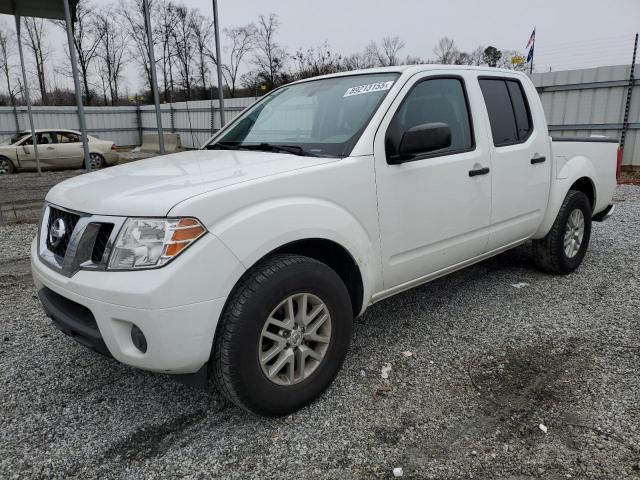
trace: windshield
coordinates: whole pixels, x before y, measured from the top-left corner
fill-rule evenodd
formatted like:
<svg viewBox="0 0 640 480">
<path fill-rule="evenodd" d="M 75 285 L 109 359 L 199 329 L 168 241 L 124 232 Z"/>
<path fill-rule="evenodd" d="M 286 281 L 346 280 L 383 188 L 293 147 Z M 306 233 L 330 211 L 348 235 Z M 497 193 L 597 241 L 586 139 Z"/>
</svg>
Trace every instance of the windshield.
<svg viewBox="0 0 640 480">
<path fill-rule="evenodd" d="M 16 143 L 26 135 L 25 133 L 22 133 L 12 137 L 6 138 L 4 140 L 0 141 L 0 145 L 7 146 L 7 145 L 11 145 Z"/>
<path fill-rule="evenodd" d="M 381 73 L 327 78 L 295 84 L 276 90 L 239 117 L 227 132 L 208 145 L 207 148 L 255 149 L 269 151 L 282 151 L 299 155 L 343 157 L 349 154 L 372 116 L 398 77 L 399 73 Z"/>
</svg>

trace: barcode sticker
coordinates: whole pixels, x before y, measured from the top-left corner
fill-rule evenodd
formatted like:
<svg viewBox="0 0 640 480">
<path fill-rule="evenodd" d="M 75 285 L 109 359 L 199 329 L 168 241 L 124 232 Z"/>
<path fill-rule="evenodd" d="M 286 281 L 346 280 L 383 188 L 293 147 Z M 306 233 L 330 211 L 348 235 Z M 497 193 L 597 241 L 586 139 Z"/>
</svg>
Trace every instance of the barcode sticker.
<svg viewBox="0 0 640 480">
<path fill-rule="evenodd" d="M 395 81 L 387 81 L 385 82 L 380 82 L 369 84 L 351 87 L 347 90 L 343 96 L 343 98 L 346 97 L 368 93 L 389 90 Z"/>
</svg>

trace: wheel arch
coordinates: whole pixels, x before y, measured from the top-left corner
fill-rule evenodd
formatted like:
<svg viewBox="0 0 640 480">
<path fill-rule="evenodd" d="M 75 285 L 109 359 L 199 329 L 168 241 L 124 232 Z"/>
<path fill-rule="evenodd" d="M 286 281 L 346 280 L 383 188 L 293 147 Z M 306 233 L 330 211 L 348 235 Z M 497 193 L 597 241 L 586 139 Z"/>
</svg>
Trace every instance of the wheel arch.
<svg viewBox="0 0 640 480">
<path fill-rule="evenodd" d="M 594 212 L 596 207 L 598 198 L 597 173 L 591 161 L 582 156 L 576 156 L 567 161 L 557 174 L 551 180 L 551 185 L 547 209 L 541 224 L 532 238 L 537 239 L 544 237 L 550 231 L 562 204 L 566 196 L 570 190 L 577 190 L 583 192 L 587 197 L 591 205 L 592 212 Z"/>
<path fill-rule="evenodd" d="M 570 190 L 576 190 L 584 193 L 587 197 L 590 203 L 592 211 L 595 207 L 596 203 L 596 188 L 592 179 L 586 176 L 582 176 L 573 182 L 569 189 Z"/>
<path fill-rule="evenodd" d="M 264 254 L 249 265 L 245 265 L 246 269 L 233 286 L 232 291 L 236 289 L 255 267 L 269 257 L 279 254 L 296 254 L 312 258 L 328 266 L 335 271 L 345 284 L 351 300 L 354 318 L 364 310 L 364 282 L 361 268 L 347 248 L 335 241 L 324 238 L 303 238 L 291 241 L 275 248 Z M 231 293 L 228 298 L 232 297 Z"/>
<path fill-rule="evenodd" d="M 322 238 L 307 238 L 290 242 L 270 252 L 262 258 L 281 253 L 286 253 L 302 255 L 315 259 L 328 266 L 336 272 L 345 284 L 351 300 L 354 318 L 363 310 L 364 287 L 362 273 L 356 261 L 346 248 L 334 241 Z"/>
</svg>

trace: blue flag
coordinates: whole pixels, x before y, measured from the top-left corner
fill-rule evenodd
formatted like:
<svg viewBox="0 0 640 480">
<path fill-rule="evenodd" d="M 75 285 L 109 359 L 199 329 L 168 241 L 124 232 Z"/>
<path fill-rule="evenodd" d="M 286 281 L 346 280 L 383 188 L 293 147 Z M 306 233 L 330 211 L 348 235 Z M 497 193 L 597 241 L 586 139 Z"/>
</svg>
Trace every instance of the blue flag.
<svg viewBox="0 0 640 480">
<path fill-rule="evenodd" d="M 534 45 L 532 45 L 528 53 L 526 62 L 529 63 L 533 60 L 534 50 Z"/>
</svg>

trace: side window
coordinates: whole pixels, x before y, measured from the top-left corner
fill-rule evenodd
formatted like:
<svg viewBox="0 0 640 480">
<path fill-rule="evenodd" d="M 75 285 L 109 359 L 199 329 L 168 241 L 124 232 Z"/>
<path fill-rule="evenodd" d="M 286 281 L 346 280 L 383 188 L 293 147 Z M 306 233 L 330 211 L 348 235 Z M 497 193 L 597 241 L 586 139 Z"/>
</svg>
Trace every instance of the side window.
<svg viewBox="0 0 640 480">
<path fill-rule="evenodd" d="M 532 130 L 528 105 L 520 82 L 510 80 L 506 82 L 510 96 L 516 121 L 519 141 L 524 141 L 528 137 Z"/>
<path fill-rule="evenodd" d="M 51 132 L 45 132 L 37 134 L 37 138 L 38 144 L 46 145 L 49 144 L 57 143 L 57 141 L 55 133 Z"/>
<path fill-rule="evenodd" d="M 517 144 L 527 139 L 532 130 L 528 106 L 520 83 L 516 80 L 507 80 L 498 78 L 492 79 L 483 78 L 479 80 L 484 99 L 489 116 L 494 146 L 503 146 Z"/>
<path fill-rule="evenodd" d="M 439 155 L 454 153 L 470 149 L 474 146 L 470 115 L 463 83 L 459 78 L 436 78 L 426 80 L 416 84 L 403 101 L 393 118 L 387 130 L 385 140 L 385 147 L 387 158 L 392 158 L 398 155 L 398 150 L 404 132 L 413 127 L 423 124 L 438 122 L 446 123 L 451 131 L 451 146 L 429 153 Z"/>
<path fill-rule="evenodd" d="M 58 132 L 58 143 L 75 143 L 79 142 L 79 140 L 78 135 L 74 134 L 75 133 L 62 132 Z"/>
</svg>

